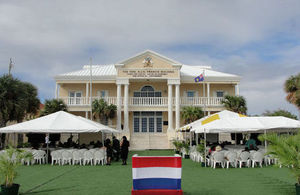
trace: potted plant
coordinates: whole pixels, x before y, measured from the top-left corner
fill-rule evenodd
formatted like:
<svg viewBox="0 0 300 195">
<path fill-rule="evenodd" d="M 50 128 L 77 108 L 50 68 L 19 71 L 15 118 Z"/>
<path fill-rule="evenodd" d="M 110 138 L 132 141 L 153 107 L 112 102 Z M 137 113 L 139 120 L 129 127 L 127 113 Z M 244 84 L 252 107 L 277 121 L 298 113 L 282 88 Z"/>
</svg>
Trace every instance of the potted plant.
<svg viewBox="0 0 300 195">
<path fill-rule="evenodd" d="M 295 135 L 283 135 L 279 136 L 276 134 L 271 134 L 263 135 L 259 136 L 259 140 L 262 141 L 268 141 L 268 150 L 267 154 L 270 154 L 279 159 L 279 164 L 283 166 L 287 166 L 294 174 L 297 180 L 297 183 L 295 184 L 296 190 L 296 195 L 300 195 L 300 160 L 299 162 L 300 156 L 300 134 L 299 132 Z"/>
<path fill-rule="evenodd" d="M 189 155 L 190 147 L 188 143 L 183 142 L 182 145 L 183 143 L 183 148 L 184 148 L 186 153 L 184 157 L 185 159 L 189 159 L 190 156 Z"/>
<path fill-rule="evenodd" d="M 180 153 L 181 147 L 182 149 L 181 142 L 178 140 L 174 139 L 172 142 L 173 146 L 174 144 L 175 149 L 175 153 L 178 154 Z"/>
<path fill-rule="evenodd" d="M 30 152 L 26 152 L 22 150 L 14 148 L 10 146 L 8 146 L 10 147 L 4 151 L 0 156 L 0 174 L 1 176 L 4 180 L 2 185 L 1 186 L 1 194 L 6 195 L 16 195 L 18 194 L 19 186 L 21 185 L 13 183 L 15 178 L 17 175 L 17 170 L 18 166 L 22 164 L 22 160 L 27 159 L 32 159 L 32 155 Z"/>
<path fill-rule="evenodd" d="M 205 140 L 202 139 L 202 141 L 201 139 L 199 145 L 198 143 L 196 150 L 197 148 L 197 150 L 201 155 L 203 160 L 205 160 Z M 205 162 L 201 162 L 201 166 L 204 167 L 205 166 Z"/>
</svg>

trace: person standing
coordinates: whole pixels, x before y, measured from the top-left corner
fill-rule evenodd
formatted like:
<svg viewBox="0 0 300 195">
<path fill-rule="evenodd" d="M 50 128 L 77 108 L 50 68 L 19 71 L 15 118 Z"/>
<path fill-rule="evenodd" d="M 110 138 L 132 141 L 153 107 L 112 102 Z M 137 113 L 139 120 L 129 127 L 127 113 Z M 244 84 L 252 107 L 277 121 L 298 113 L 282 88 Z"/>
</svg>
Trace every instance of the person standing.
<svg viewBox="0 0 300 195">
<path fill-rule="evenodd" d="M 121 146 L 121 153 L 122 163 L 123 161 L 122 165 L 127 165 L 127 161 L 128 155 L 129 149 L 128 151 L 129 145 L 130 147 L 129 141 L 128 141 L 126 136 L 123 136 L 122 139 L 120 146 Z"/>
<path fill-rule="evenodd" d="M 107 157 L 107 164 L 105 165 L 111 165 L 111 163 L 112 153 L 113 153 L 110 139 L 109 138 L 105 140 L 105 144 Z"/>
<path fill-rule="evenodd" d="M 119 161 L 120 151 L 120 143 L 118 139 L 117 140 L 115 136 L 113 136 L 113 147 L 112 145 L 113 149 L 113 158 L 117 161 Z"/>
</svg>

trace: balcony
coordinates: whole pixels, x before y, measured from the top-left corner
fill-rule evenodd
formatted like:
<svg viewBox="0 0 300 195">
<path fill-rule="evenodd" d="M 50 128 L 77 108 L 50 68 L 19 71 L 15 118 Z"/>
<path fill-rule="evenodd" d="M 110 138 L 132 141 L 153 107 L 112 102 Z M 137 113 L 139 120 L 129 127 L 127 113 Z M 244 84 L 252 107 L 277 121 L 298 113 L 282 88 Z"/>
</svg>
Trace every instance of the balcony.
<svg viewBox="0 0 300 195">
<path fill-rule="evenodd" d="M 220 97 L 209 97 L 211 98 L 203 97 L 181 97 L 180 100 L 180 105 L 183 106 L 222 106 L 222 103 L 221 103 L 224 98 Z M 145 107 L 149 106 L 154 107 L 167 107 L 168 105 L 168 97 L 129 97 L 129 106 L 134 106 Z M 82 97 L 63 97 L 59 99 L 61 99 L 69 106 L 89 106 L 90 104 L 90 98 Z M 107 97 L 103 98 L 108 104 L 113 104 L 117 105 L 117 97 Z M 173 97 L 172 101 L 172 105 L 175 106 L 175 97 Z M 92 97 L 92 102 L 96 99 L 100 99 L 100 97 Z M 124 98 L 121 98 L 121 104 L 123 105 Z"/>
</svg>

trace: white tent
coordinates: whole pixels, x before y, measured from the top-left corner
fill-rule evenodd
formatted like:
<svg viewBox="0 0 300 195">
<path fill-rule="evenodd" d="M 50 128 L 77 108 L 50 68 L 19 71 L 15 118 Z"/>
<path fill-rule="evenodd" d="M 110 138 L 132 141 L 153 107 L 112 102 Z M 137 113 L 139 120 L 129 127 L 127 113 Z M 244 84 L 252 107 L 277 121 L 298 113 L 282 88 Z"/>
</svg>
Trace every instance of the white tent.
<svg viewBox="0 0 300 195">
<path fill-rule="evenodd" d="M 217 120 L 229 118 L 242 118 L 247 116 L 240 114 L 226 110 L 222 111 L 205 117 L 195 121 L 180 128 L 180 130 L 191 129 L 191 130 L 196 128 L 194 127 L 197 127 L 214 122 Z"/>
<path fill-rule="evenodd" d="M 272 116 L 252 117 L 248 117 L 244 115 L 229 111 L 225 110 L 203 118 L 193 122 L 180 128 L 181 129 L 189 129 L 193 132 L 198 133 L 234 133 L 254 131 L 269 130 L 295 129 L 300 128 L 300 121 L 294 120 L 286 117 L 278 116 Z"/>
<path fill-rule="evenodd" d="M 285 130 L 295 129 L 300 128 L 300 121 L 295 120 L 285 117 L 278 116 L 268 117 L 261 116 L 263 117 L 242 117 L 217 119 L 210 122 L 204 124 L 202 123 L 197 123 L 191 126 L 191 131 L 194 131 L 196 133 L 232 133 L 253 132 L 265 130 L 269 131 L 274 130 L 278 131 Z"/>
<path fill-rule="evenodd" d="M 117 133 L 121 132 L 114 129 L 96 122 L 62 111 L 60 111 L 55 113 L 42 117 L 20 123 L 2 128 L 0 128 L 0 133 L 94 133 L 98 132 L 109 133 Z"/>
</svg>

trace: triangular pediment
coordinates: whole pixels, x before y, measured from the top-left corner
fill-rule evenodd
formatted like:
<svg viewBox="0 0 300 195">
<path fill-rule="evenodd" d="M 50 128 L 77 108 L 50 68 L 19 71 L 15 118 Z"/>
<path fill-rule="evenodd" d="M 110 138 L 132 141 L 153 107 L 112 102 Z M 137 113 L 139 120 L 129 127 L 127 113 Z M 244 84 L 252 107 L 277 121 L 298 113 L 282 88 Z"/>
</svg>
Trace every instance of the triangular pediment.
<svg viewBox="0 0 300 195">
<path fill-rule="evenodd" d="M 134 56 L 122 61 L 115 65 L 121 68 L 147 68 L 152 68 L 157 69 L 155 68 L 163 69 L 161 68 L 171 69 L 176 67 L 181 66 L 181 63 L 150 50 L 146 50 L 146 51 L 139 53 Z"/>
</svg>

